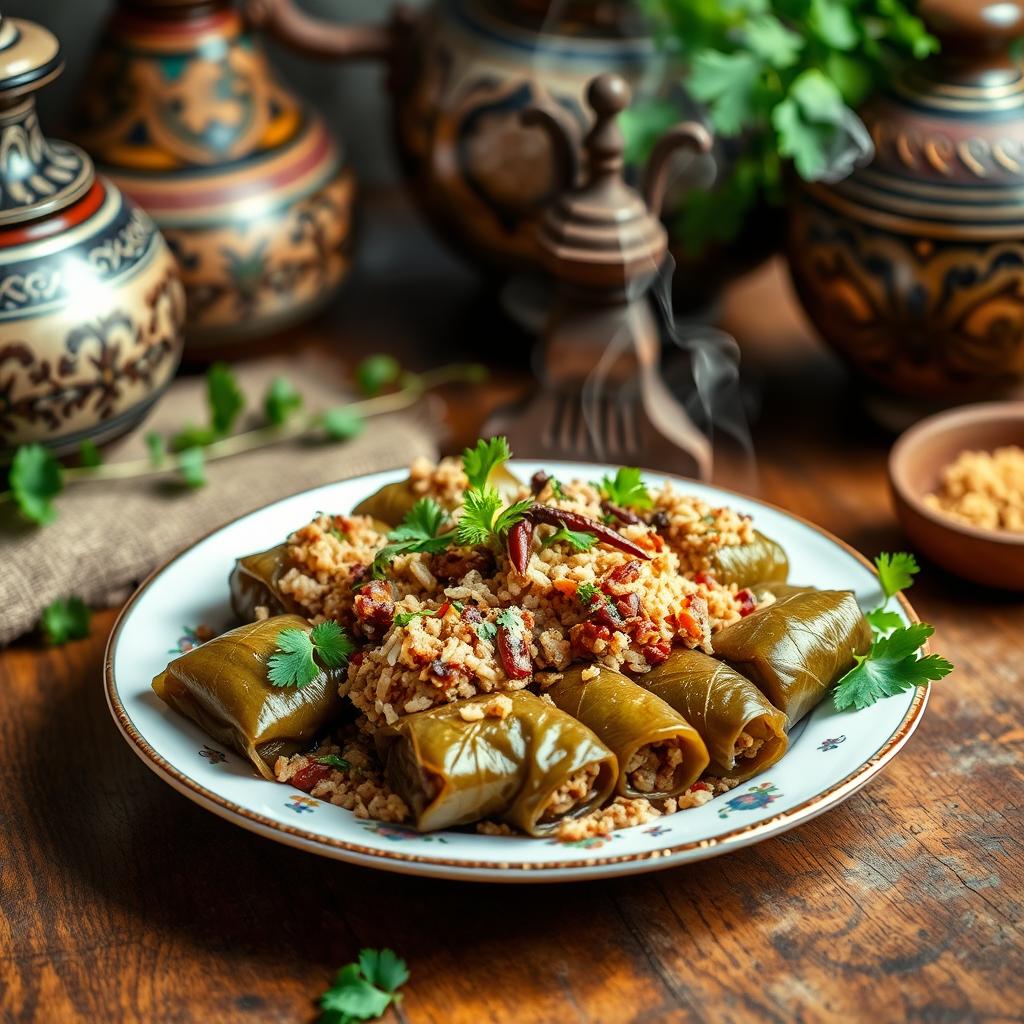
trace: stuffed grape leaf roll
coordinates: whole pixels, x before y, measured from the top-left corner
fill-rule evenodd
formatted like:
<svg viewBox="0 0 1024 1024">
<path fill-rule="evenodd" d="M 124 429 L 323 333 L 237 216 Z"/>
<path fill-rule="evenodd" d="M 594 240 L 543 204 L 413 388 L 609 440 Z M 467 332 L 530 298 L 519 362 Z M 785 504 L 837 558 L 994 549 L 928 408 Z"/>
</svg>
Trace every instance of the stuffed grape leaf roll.
<svg viewBox="0 0 1024 1024">
<path fill-rule="evenodd" d="M 410 806 L 418 831 L 429 831 L 457 826 L 494 817 L 535 836 L 554 830 L 562 818 L 579 816 L 602 804 L 613 791 L 618 773 L 616 757 L 587 727 L 527 690 L 508 694 L 477 696 L 403 717 L 376 732 L 375 741 L 389 785 Z M 502 717 L 488 712 L 505 701 L 512 708 Z"/>
<path fill-rule="evenodd" d="M 729 584 L 733 583 L 742 588 L 763 582 L 786 581 L 789 570 L 788 556 L 780 544 L 755 530 L 753 539 L 750 543 L 727 545 L 717 548 L 711 558 L 711 571 L 719 582 Z"/>
<path fill-rule="evenodd" d="M 274 687 L 268 680 L 267 661 L 278 648 L 278 638 L 285 629 L 309 630 L 309 622 L 297 615 L 283 615 L 242 626 L 212 639 L 175 659 L 152 682 L 153 689 L 165 703 L 197 724 L 208 736 L 247 757 L 264 778 L 273 779 L 272 767 L 278 756 L 294 754 L 306 748 L 333 723 L 343 708 L 339 688 L 346 678 L 346 668 L 324 669 L 305 687 Z"/>
<path fill-rule="evenodd" d="M 705 743 L 711 759 L 709 769 L 712 774 L 742 782 L 775 763 L 784 755 L 788 745 L 786 715 L 773 706 L 756 686 L 725 663 L 696 650 L 675 650 L 666 661 L 639 679 L 639 683 L 671 706 L 692 724 Z"/>
<path fill-rule="evenodd" d="M 790 727 L 816 706 L 834 684 L 855 664 L 854 655 L 867 653 L 871 642 L 871 630 L 853 594 L 847 591 L 807 591 L 786 596 L 734 623 L 714 636 L 715 654 L 753 682 L 776 708 L 786 713 Z"/>
<path fill-rule="evenodd" d="M 697 780 L 708 764 L 709 758 L 705 743 L 692 724 L 668 703 L 619 672 L 598 665 L 586 666 L 576 665 L 569 668 L 558 681 L 544 691 L 558 707 L 590 728 L 617 756 L 619 770 L 616 792 L 622 796 L 659 798 L 677 796 Z"/>
<path fill-rule="evenodd" d="M 257 617 L 257 608 L 266 608 L 270 615 L 301 612 L 301 607 L 289 596 L 281 593 L 278 583 L 288 568 L 287 543 L 282 543 L 266 551 L 256 553 L 237 559 L 229 578 L 232 610 L 242 622 L 253 622 Z"/>
</svg>

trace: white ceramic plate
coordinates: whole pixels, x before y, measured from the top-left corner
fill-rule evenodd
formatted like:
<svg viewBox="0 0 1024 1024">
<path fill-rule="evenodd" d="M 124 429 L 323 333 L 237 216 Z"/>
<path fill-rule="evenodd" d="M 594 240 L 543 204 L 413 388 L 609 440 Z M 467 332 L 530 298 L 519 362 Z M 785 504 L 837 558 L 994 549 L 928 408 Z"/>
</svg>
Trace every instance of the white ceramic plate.
<svg viewBox="0 0 1024 1024">
<path fill-rule="evenodd" d="M 881 701 L 865 711 L 837 713 L 828 699 L 794 730 L 788 754 L 770 770 L 707 804 L 602 838 L 570 843 L 542 839 L 486 836 L 456 830 L 422 835 L 405 828 L 359 820 L 346 810 L 258 777 L 241 757 L 212 743 L 194 724 L 167 708 L 149 688 L 152 678 L 193 641 L 192 631 L 201 624 L 220 631 L 233 625 L 226 580 L 236 557 L 270 547 L 320 511 L 345 512 L 378 487 L 404 475 L 396 471 L 347 480 L 296 495 L 247 515 L 207 536 L 152 575 L 128 602 L 112 633 L 106 657 L 105 676 L 108 703 L 122 734 L 145 764 L 186 797 L 221 816 L 263 836 L 333 858 L 389 870 L 429 876 L 510 882 L 584 879 L 649 871 L 718 855 L 784 832 L 844 801 L 886 765 L 908 739 L 923 715 L 928 692 L 918 689 Z M 684 480 L 675 484 L 714 503 L 727 504 L 752 515 L 756 526 L 784 546 L 791 560 L 791 581 L 821 588 L 852 588 L 865 608 L 875 606 L 882 596 L 870 563 L 835 538 L 786 512 L 740 495 Z M 550 463 L 543 466 L 564 479 L 593 479 L 606 471 L 600 466 Z M 541 464 L 520 462 L 512 468 L 526 480 Z M 905 601 L 899 611 L 908 622 L 916 618 Z M 652 483 L 664 478 L 652 472 L 646 475 Z"/>
</svg>

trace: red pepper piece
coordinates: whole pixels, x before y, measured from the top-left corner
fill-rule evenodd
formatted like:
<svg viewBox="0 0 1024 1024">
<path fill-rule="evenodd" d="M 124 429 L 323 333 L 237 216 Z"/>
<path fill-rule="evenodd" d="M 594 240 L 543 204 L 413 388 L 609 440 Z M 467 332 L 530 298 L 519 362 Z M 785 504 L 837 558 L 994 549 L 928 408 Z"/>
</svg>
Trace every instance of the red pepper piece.
<svg viewBox="0 0 1024 1024">
<path fill-rule="evenodd" d="M 749 588 L 745 588 L 737 592 L 736 597 L 739 604 L 739 612 L 741 617 L 745 617 L 755 611 L 757 606 L 753 592 Z"/>
<path fill-rule="evenodd" d="M 523 519 L 513 525 L 506 536 L 506 542 L 509 559 L 515 571 L 521 575 L 525 574 L 528 566 L 534 530 L 534 523 L 528 519 Z"/>
<path fill-rule="evenodd" d="M 315 761 L 312 761 L 303 768 L 296 772 L 290 781 L 294 787 L 308 793 L 331 772 L 331 767 L 327 765 L 322 765 Z"/>
<path fill-rule="evenodd" d="M 650 560 L 650 554 L 642 548 L 610 528 L 586 516 L 573 512 L 542 505 L 533 505 L 526 511 L 526 519 L 534 523 L 544 524 L 579 532 L 588 532 L 594 535 L 599 541 L 643 560 Z"/>
<path fill-rule="evenodd" d="M 529 677 L 532 673 L 532 663 L 525 637 L 522 631 L 517 629 L 510 629 L 504 625 L 499 625 L 497 632 L 497 649 L 503 667 L 507 676 L 512 679 L 521 679 Z"/>
</svg>

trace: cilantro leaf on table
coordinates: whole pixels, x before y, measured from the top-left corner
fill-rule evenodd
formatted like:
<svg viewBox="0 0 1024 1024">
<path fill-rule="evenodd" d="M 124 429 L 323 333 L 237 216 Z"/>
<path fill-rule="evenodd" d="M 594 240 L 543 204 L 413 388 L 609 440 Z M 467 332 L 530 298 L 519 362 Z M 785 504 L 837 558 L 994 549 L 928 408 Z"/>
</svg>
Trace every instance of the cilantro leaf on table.
<svg viewBox="0 0 1024 1024">
<path fill-rule="evenodd" d="M 335 622 L 329 620 L 319 624 L 308 631 L 296 628 L 282 630 L 277 639 L 277 649 L 268 660 L 268 679 L 272 686 L 302 688 L 317 678 L 321 669 L 314 656 L 318 657 L 321 664 L 327 668 L 335 668 L 343 666 L 355 647 L 346 631 Z"/>
<path fill-rule="evenodd" d="M 379 951 L 364 949 L 360 953 L 358 962 L 346 965 L 337 972 L 332 987 L 319 999 L 322 1011 L 321 1024 L 347 1024 L 374 1019 L 382 1015 L 388 1007 L 402 998 L 397 990 L 410 978 L 406 963 L 389 949 Z"/>
<path fill-rule="evenodd" d="M 372 397 L 380 393 L 385 387 L 398 381 L 401 374 L 401 367 L 398 361 L 392 356 L 384 354 L 376 354 L 363 360 L 356 369 L 356 382 L 361 392 L 368 397 Z"/>
<path fill-rule="evenodd" d="M 642 479 L 641 471 L 634 467 L 620 467 L 613 478 L 606 476 L 596 485 L 602 497 L 614 504 L 623 508 L 651 508 L 653 501 Z"/>
<path fill-rule="evenodd" d="M 326 434 L 331 440 L 338 441 L 349 440 L 361 434 L 365 426 L 365 421 L 363 417 L 347 408 L 342 406 L 327 410 L 320 416 L 320 421 Z"/>
<path fill-rule="evenodd" d="M 276 376 L 272 380 L 264 397 L 263 408 L 265 418 L 269 424 L 277 426 L 282 425 L 290 418 L 292 414 L 300 409 L 303 403 L 302 396 L 298 393 L 289 379 L 283 376 Z"/>
<path fill-rule="evenodd" d="M 81 465 L 85 468 L 95 468 L 103 464 L 104 459 L 98 447 L 90 440 L 83 440 L 79 446 L 79 458 Z"/>
<path fill-rule="evenodd" d="M 837 710 L 852 708 L 859 710 L 874 704 L 879 699 L 897 694 L 930 681 L 942 679 L 952 671 L 953 667 L 947 660 L 936 654 L 918 657 L 918 652 L 934 632 L 934 627 L 925 623 L 917 623 L 894 630 L 890 635 L 876 637 L 867 655 L 855 655 L 856 665 L 838 683 L 833 696 L 834 703 Z"/>
<path fill-rule="evenodd" d="M 562 527 L 543 542 L 542 547 L 546 548 L 561 542 L 569 544 L 575 552 L 589 551 L 597 542 L 596 536 L 591 532 L 575 531 Z"/>
<path fill-rule="evenodd" d="M 206 484 L 205 465 L 205 456 L 202 446 L 194 446 L 180 452 L 178 458 L 178 467 L 184 482 L 189 488 L 200 488 Z"/>
<path fill-rule="evenodd" d="M 64 483 L 63 468 L 51 451 L 42 445 L 36 443 L 18 447 L 9 474 L 9 485 L 13 499 L 23 515 L 32 522 L 42 525 L 51 523 L 57 518 L 57 512 L 51 500 L 63 491 Z"/>
<path fill-rule="evenodd" d="M 216 363 L 207 371 L 206 378 L 207 398 L 212 429 L 217 434 L 223 436 L 231 430 L 245 406 L 245 399 L 234 373 L 226 363 Z"/>
<path fill-rule="evenodd" d="M 166 450 L 164 439 L 157 431 L 148 431 L 145 436 L 145 441 L 148 452 L 150 465 L 155 469 L 160 468 L 165 460 Z"/>
<path fill-rule="evenodd" d="M 67 599 L 57 599 L 44 609 L 40 623 L 40 628 L 47 643 L 53 645 L 62 645 L 73 639 L 83 639 L 89 635 L 91 616 L 91 611 L 82 599 L 75 597 Z"/>
<path fill-rule="evenodd" d="M 915 576 L 919 573 L 920 569 L 914 555 L 907 552 L 901 552 L 891 553 L 883 552 L 874 559 L 882 587 L 887 599 L 891 598 L 899 592 L 912 586 Z"/>
<path fill-rule="evenodd" d="M 485 488 L 493 471 L 512 457 L 507 439 L 503 435 L 488 439 L 479 439 L 476 445 L 465 449 L 462 455 L 463 469 L 469 481 L 469 488 L 479 490 Z"/>
</svg>

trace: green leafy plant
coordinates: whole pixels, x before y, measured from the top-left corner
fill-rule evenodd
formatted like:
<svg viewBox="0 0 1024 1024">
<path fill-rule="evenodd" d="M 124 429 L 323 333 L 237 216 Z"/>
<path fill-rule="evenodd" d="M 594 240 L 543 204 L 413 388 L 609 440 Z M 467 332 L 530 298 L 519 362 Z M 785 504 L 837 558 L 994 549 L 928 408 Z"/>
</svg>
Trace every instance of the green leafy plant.
<svg viewBox="0 0 1024 1024">
<path fill-rule="evenodd" d="M 759 201 L 777 205 L 783 201 L 785 168 L 789 162 L 804 180 L 841 177 L 852 168 L 850 137 L 866 140 L 866 133 L 854 111 L 902 59 L 925 57 L 939 47 L 915 13 L 916 3 L 902 0 L 643 0 L 665 51 L 681 68 L 681 83 L 690 96 L 705 106 L 711 127 L 721 139 L 738 139 L 738 156 L 712 191 L 692 191 L 683 202 L 676 232 L 691 253 L 699 252 L 708 242 L 727 242 L 736 236 L 748 213 Z M 626 119 L 629 157 L 640 160 L 656 138 L 681 117 L 676 104 L 662 100 L 635 108 Z"/>
<path fill-rule="evenodd" d="M 366 362 L 392 357 L 371 357 L 357 368 L 357 377 L 366 378 L 378 390 L 397 380 L 398 388 L 316 413 L 303 412 L 303 398 L 287 378 L 277 377 L 270 384 L 262 400 L 263 422 L 252 428 L 231 434 L 247 404 L 232 370 L 223 363 L 211 367 L 206 378 L 208 426 L 188 425 L 167 439 L 153 430 L 145 435 L 147 458 L 122 462 L 105 463 L 95 446 L 86 441 L 79 449 L 80 466 L 65 467 L 49 449 L 36 443 L 17 448 L 8 475 L 8 490 L 0 492 L 0 504 L 13 503 L 24 519 L 41 526 L 54 522 L 58 514 L 54 501 L 70 483 L 89 480 L 112 480 L 165 474 L 174 475 L 186 486 L 196 489 L 207 484 L 206 467 L 215 461 L 282 442 L 302 438 L 346 441 L 361 433 L 367 418 L 411 407 L 425 392 L 449 383 L 475 383 L 486 377 L 486 370 L 475 364 L 453 364 L 422 373 L 365 370 Z"/>
<path fill-rule="evenodd" d="M 344 629 L 335 622 L 328 620 L 306 630 L 296 628 L 282 630 L 277 639 L 277 649 L 268 660 L 268 680 L 273 686 L 302 688 L 315 680 L 322 670 L 321 665 L 325 668 L 337 668 L 345 664 L 354 647 L 353 642 Z"/>
<path fill-rule="evenodd" d="M 82 599 L 75 597 L 65 599 L 58 599 L 44 609 L 40 622 L 40 629 L 47 643 L 53 645 L 62 645 L 74 639 L 83 639 L 89 635 L 91 618 L 91 611 Z"/>
<path fill-rule="evenodd" d="M 652 507 L 653 502 L 642 479 L 641 471 L 634 467 L 620 467 L 614 477 L 604 476 L 600 482 L 595 485 L 604 499 L 622 508 L 635 508 L 646 509 Z"/>
<path fill-rule="evenodd" d="M 575 531 L 562 527 L 557 530 L 543 542 L 542 547 L 546 548 L 558 543 L 567 543 L 575 552 L 582 552 L 589 551 L 597 542 L 597 538 L 593 533 L 581 531 Z"/>
<path fill-rule="evenodd" d="M 332 985 L 321 998 L 319 1004 L 322 1011 L 319 1024 L 351 1024 L 379 1018 L 388 1007 L 399 1002 L 403 996 L 397 990 L 409 980 L 409 972 L 405 962 L 389 949 L 380 950 L 364 949 L 359 954 L 358 962 L 348 964 L 339 970 Z"/>
<path fill-rule="evenodd" d="M 391 563 L 399 555 L 417 552 L 438 554 L 445 550 L 456 538 L 454 530 L 443 530 L 448 521 L 448 513 L 432 498 L 420 498 L 412 507 L 398 526 L 388 534 L 388 543 L 376 553 L 372 566 L 371 577 L 377 579 L 384 578 Z"/>
<path fill-rule="evenodd" d="M 523 519 L 527 509 L 534 503 L 531 498 L 523 499 L 506 507 L 503 498 L 489 480 L 494 471 L 512 457 L 506 437 L 499 436 L 478 441 L 476 445 L 463 451 L 462 462 L 469 484 L 464 496 L 464 503 L 456 531 L 457 543 L 466 546 L 488 546 L 499 549 L 504 537 L 512 527 Z"/>
<path fill-rule="evenodd" d="M 883 553 L 876 558 L 875 563 L 885 597 L 882 605 L 866 614 L 873 631 L 873 641 L 867 655 L 855 655 L 856 665 L 838 683 L 832 697 L 837 710 L 853 709 L 859 710 L 874 704 L 878 700 L 945 677 L 953 670 L 953 665 L 938 654 L 920 655 L 920 650 L 934 633 L 934 627 L 926 623 L 905 624 L 898 614 L 887 607 L 888 603 L 902 591 L 911 586 L 919 568 L 913 555 L 904 551 L 893 554 Z"/>
</svg>

